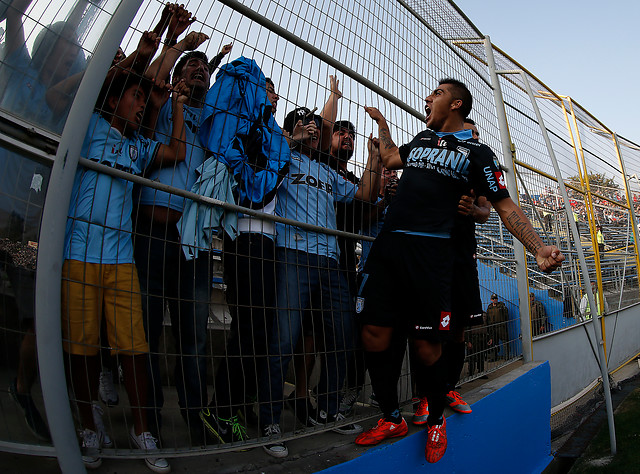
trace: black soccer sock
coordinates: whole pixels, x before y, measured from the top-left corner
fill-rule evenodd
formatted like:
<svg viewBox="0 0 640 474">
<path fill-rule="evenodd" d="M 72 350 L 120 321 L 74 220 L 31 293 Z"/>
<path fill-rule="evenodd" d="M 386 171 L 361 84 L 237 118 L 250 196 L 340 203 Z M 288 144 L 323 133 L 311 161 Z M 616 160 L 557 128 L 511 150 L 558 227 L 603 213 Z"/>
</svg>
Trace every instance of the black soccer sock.
<svg viewBox="0 0 640 474">
<path fill-rule="evenodd" d="M 445 397 L 446 391 L 446 385 L 445 381 L 446 371 L 446 366 L 441 356 L 432 366 L 424 366 L 424 370 L 426 395 L 429 405 L 429 415 L 426 423 L 430 426 L 438 423 L 443 414 L 446 403 Z"/>
<path fill-rule="evenodd" d="M 465 356 L 465 346 L 464 342 L 457 342 L 451 341 L 444 344 L 442 358 L 446 366 L 446 373 L 445 377 L 446 385 L 446 392 L 454 390 L 459 379 L 463 368 Z"/>
<path fill-rule="evenodd" d="M 397 394 L 397 384 L 398 380 L 395 376 L 394 363 L 391 351 L 389 349 L 379 352 L 373 352 L 365 351 L 365 361 L 370 376 L 372 388 L 384 417 L 390 420 L 394 411 L 399 410 L 399 404 Z"/>
</svg>

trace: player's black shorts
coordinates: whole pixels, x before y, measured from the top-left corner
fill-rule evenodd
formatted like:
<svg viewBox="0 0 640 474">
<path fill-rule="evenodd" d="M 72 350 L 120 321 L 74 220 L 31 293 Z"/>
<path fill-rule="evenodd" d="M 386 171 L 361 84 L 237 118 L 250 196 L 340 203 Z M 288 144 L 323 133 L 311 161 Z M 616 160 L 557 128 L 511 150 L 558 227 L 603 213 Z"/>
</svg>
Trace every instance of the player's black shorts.
<svg viewBox="0 0 640 474">
<path fill-rule="evenodd" d="M 436 341 L 449 340 L 451 313 L 451 284 L 454 267 L 451 239 L 446 239 L 387 232 L 379 235 L 372 247 L 366 263 L 363 279 L 356 302 L 356 315 L 359 323 L 385 327 L 395 327 L 408 330 L 410 335 L 416 338 Z"/>
<path fill-rule="evenodd" d="M 474 326 L 483 323 L 482 314 L 483 310 L 479 287 L 477 264 L 473 254 L 469 252 L 460 252 L 460 249 L 455 249 L 455 268 L 453 277 L 452 292 L 452 329 L 456 329 L 461 326 L 463 327 Z"/>
</svg>

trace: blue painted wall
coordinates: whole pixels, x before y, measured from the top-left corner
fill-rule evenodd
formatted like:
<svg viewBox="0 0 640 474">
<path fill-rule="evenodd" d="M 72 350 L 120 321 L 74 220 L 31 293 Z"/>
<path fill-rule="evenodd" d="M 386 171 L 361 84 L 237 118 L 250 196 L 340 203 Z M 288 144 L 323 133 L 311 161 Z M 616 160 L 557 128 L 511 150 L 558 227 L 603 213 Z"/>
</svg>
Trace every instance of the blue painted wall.
<svg viewBox="0 0 640 474">
<path fill-rule="evenodd" d="M 530 369 L 514 380 L 472 404 L 473 413 L 467 415 L 455 414 L 447 418 L 448 449 L 444 457 L 437 464 L 427 464 L 424 458 L 425 432 L 416 433 L 391 444 L 386 444 L 370 449 L 360 457 L 328 469 L 321 472 L 332 474 L 416 472 L 443 473 L 492 473 L 541 473 L 552 459 L 550 452 L 550 365 L 546 362 Z"/>
</svg>

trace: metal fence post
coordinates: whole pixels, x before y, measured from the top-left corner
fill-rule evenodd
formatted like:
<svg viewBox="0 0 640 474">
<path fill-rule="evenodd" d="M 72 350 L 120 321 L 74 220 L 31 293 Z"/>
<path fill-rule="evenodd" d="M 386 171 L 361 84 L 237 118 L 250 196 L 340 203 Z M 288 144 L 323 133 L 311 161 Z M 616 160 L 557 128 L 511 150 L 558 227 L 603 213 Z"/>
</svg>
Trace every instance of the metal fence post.
<svg viewBox="0 0 640 474">
<path fill-rule="evenodd" d="M 612 456 L 616 454 L 616 444 L 614 418 L 608 373 L 604 348 L 602 330 L 600 323 L 602 316 L 599 316 L 595 299 L 591 286 L 591 282 L 584 252 L 579 236 L 577 225 L 574 219 L 568 218 L 573 236 L 573 241 L 577 251 L 584 279 L 592 316 L 591 320 L 597 340 L 598 360 L 601 372 L 608 421 L 611 451 Z M 567 217 L 572 215 L 569 199 L 559 165 L 539 108 L 527 77 L 524 71 L 519 71 L 533 107 L 548 151 L 553 165 L 563 199 Z"/>
<path fill-rule="evenodd" d="M 492 45 L 489 36 L 485 36 L 484 42 L 488 67 L 490 74 L 497 116 L 504 159 L 508 166 L 506 176 L 509 191 L 513 200 L 519 204 L 519 200 L 512 146 L 501 88 L 496 68 Z M 514 238 L 514 250 L 518 295 L 520 314 L 523 358 L 526 363 L 532 361 L 532 343 L 526 260 L 526 252 L 524 246 Z"/>
<path fill-rule="evenodd" d="M 67 393 L 61 336 L 61 274 L 64 237 L 70 196 L 85 131 L 100 89 L 117 49 L 143 0 L 125 0 L 118 5 L 103 34 L 85 73 L 74 100 L 61 137 L 52 171 L 42 219 L 43 238 L 40 243 L 38 254 L 36 284 L 36 330 L 38 359 L 43 397 L 52 438 L 61 470 L 66 473 L 85 472 L 77 440 Z"/>
</svg>

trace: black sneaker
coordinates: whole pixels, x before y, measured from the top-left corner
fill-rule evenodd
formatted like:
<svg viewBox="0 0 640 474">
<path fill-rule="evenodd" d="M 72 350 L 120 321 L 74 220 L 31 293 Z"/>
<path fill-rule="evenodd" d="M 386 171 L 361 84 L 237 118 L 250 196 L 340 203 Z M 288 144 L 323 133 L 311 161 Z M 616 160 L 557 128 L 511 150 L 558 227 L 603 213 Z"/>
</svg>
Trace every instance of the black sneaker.
<svg viewBox="0 0 640 474">
<path fill-rule="evenodd" d="M 359 433 L 363 432 L 363 427 L 358 424 L 352 423 L 346 425 L 340 426 L 332 430 L 333 431 L 340 434 L 347 435 L 359 434 Z M 332 422 L 339 423 L 344 421 L 348 418 L 343 413 L 339 412 L 337 414 L 329 417 L 329 421 Z"/>
<path fill-rule="evenodd" d="M 227 419 L 219 417 L 213 414 L 209 408 L 205 408 L 198 413 L 208 433 L 216 440 L 222 444 L 228 443 L 245 441 L 249 439 L 245 428 L 238 420 L 238 416 L 232 416 L 231 418 Z"/>
<path fill-rule="evenodd" d="M 308 421 L 310 424 L 310 426 L 316 426 L 325 425 L 328 421 L 328 417 L 326 411 L 319 409 L 317 409 L 310 412 L 308 417 Z"/>
<path fill-rule="evenodd" d="M 30 394 L 20 394 L 17 390 L 17 381 L 15 378 L 9 388 L 10 393 L 15 402 L 21 407 L 28 427 L 33 434 L 38 438 L 44 441 L 50 442 L 51 440 L 49 430 L 34 403 Z"/>
<path fill-rule="evenodd" d="M 314 412 L 314 410 L 310 402 L 307 398 L 295 398 L 295 394 L 291 394 L 286 400 L 286 404 L 289 409 L 293 411 L 298 421 L 308 428 L 316 425 L 311 419 L 310 414 Z"/>
<path fill-rule="evenodd" d="M 284 442 L 277 442 L 264 445 L 262 446 L 266 453 L 274 457 L 281 458 L 288 456 L 288 448 Z M 270 424 L 263 427 L 262 432 L 263 437 L 268 438 L 276 437 L 280 437 L 281 433 L 279 424 Z"/>
</svg>

